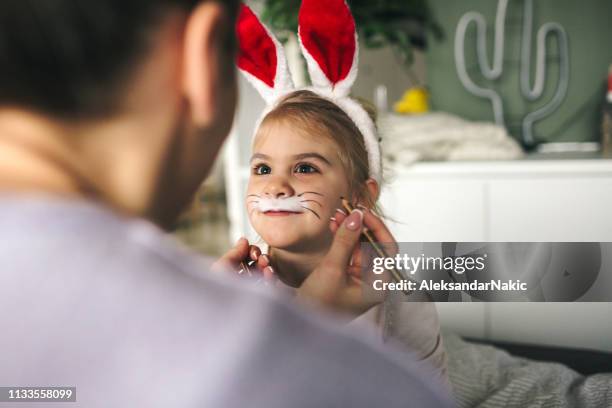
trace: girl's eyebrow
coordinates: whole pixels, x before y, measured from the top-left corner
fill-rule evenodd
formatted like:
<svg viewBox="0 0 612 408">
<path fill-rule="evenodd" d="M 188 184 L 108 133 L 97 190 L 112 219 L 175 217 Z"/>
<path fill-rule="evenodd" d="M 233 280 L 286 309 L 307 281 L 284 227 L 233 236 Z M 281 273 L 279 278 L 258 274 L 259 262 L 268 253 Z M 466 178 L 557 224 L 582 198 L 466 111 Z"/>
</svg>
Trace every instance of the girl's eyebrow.
<svg viewBox="0 0 612 408">
<path fill-rule="evenodd" d="M 270 156 L 260 153 L 254 153 L 251 158 L 250 161 L 251 162 L 256 159 L 269 160 L 270 158 Z"/>
<path fill-rule="evenodd" d="M 293 158 L 295 160 L 301 160 L 309 158 L 313 158 L 318 159 L 331 166 L 331 162 L 321 154 L 314 152 L 305 153 L 294 155 Z M 254 153 L 250 160 L 251 162 L 256 159 L 269 160 L 271 156 L 261 153 Z"/>
<path fill-rule="evenodd" d="M 310 153 L 304 153 L 293 156 L 295 160 L 302 160 L 308 158 L 313 158 L 318 159 L 322 161 L 331 166 L 331 162 L 321 154 L 313 152 L 308 152 Z"/>
</svg>

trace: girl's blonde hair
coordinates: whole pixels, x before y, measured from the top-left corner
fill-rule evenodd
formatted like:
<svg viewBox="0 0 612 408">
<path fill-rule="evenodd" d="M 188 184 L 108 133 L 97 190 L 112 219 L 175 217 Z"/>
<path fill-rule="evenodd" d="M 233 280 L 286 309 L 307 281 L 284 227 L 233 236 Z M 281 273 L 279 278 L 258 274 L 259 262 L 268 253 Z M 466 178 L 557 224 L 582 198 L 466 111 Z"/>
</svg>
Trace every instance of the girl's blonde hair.
<svg viewBox="0 0 612 408">
<path fill-rule="evenodd" d="M 299 90 L 289 94 L 280 101 L 263 119 L 257 134 L 265 130 L 266 126 L 279 121 L 287 121 L 291 124 L 307 134 L 322 135 L 332 140 L 339 147 L 338 155 L 348 178 L 349 190 L 353 197 L 369 208 L 374 208 L 377 198 L 372 196 L 366 185 L 370 172 L 368 161 L 368 155 L 365 145 L 363 136 L 355 124 L 343 110 L 332 102 L 308 90 Z M 372 105 L 360 100 L 361 104 L 370 116 L 376 124 L 376 112 Z"/>
</svg>

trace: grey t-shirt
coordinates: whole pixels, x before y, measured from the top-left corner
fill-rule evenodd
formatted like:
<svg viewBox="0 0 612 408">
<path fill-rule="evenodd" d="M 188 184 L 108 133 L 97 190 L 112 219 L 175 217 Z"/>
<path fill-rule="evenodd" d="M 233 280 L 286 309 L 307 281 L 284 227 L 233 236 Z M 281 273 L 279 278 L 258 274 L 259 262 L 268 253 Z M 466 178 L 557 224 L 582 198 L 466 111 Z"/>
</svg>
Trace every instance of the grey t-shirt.
<svg viewBox="0 0 612 408">
<path fill-rule="evenodd" d="M 77 403 L 52 404 L 56 407 L 285 407 L 429 407 L 448 406 L 446 396 L 412 367 L 394 359 L 393 354 L 345 332 L 334 321 L 307 312 L 230 277 L 216 275 L 208 271 L 209 262 L 188 252 L 147 221 L 120 216 L 100 205 L 81 201 L 0 195 L 0 386 L 76 386 Z M 39 404 L 21 403 L 20 407 Z"/>
</svg>

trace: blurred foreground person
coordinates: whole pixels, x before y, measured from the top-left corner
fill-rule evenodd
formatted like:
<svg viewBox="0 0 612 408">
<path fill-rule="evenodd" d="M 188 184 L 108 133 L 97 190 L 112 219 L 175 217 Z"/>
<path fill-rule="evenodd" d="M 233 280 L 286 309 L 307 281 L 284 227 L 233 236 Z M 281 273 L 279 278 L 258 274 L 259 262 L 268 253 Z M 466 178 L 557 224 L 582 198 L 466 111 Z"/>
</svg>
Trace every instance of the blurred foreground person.
<svg viewBox="0 0 612 408">
<path fill-rule="evenodd" d="M 233 1 L 157 0 L 5 0 L 0 3 L 0 308 L 2 312 L 0 387 L 76 386 L 76 403 L 64 403 L 70 407 L 343 407 L 447 407 L 446 398 L 415 369 L 395 360 L 391 354 L 343 333 L 324 318 L 287 304 L 221 274 L 209 273 L 210 263 L 177 247 L 162 229 L 170 227 L 208 173 L 231 126 L 236 102 L 234 19 L 239 5 Z M 364 220 L 355 212 L 339 228 L 320 276 L 343 276 Z M 321 280 L 303 296 L 332 306 L 334 294 L 341 290 L 342 279 Z"/>
</svg>

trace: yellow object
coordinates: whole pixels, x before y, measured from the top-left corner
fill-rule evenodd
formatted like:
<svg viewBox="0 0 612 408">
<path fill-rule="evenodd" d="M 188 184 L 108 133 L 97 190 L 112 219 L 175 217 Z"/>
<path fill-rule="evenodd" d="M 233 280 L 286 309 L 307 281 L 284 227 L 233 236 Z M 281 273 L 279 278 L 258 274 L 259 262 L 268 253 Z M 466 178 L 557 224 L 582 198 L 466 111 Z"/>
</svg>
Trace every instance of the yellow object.
<svg viewBox="0 0 612 408">
<path fill-rule="evenodd" d="M 394 105 L 394 109 L 397 113 L 406 114 L 417 114 L 424 113 L 429 111 L 429 101 L 428 103 L 429 96 L 427 90 L 421 87 L 414 87 L 416 88 L 411 88 L 405 92 L 401 100 Z"/>
</svg>

